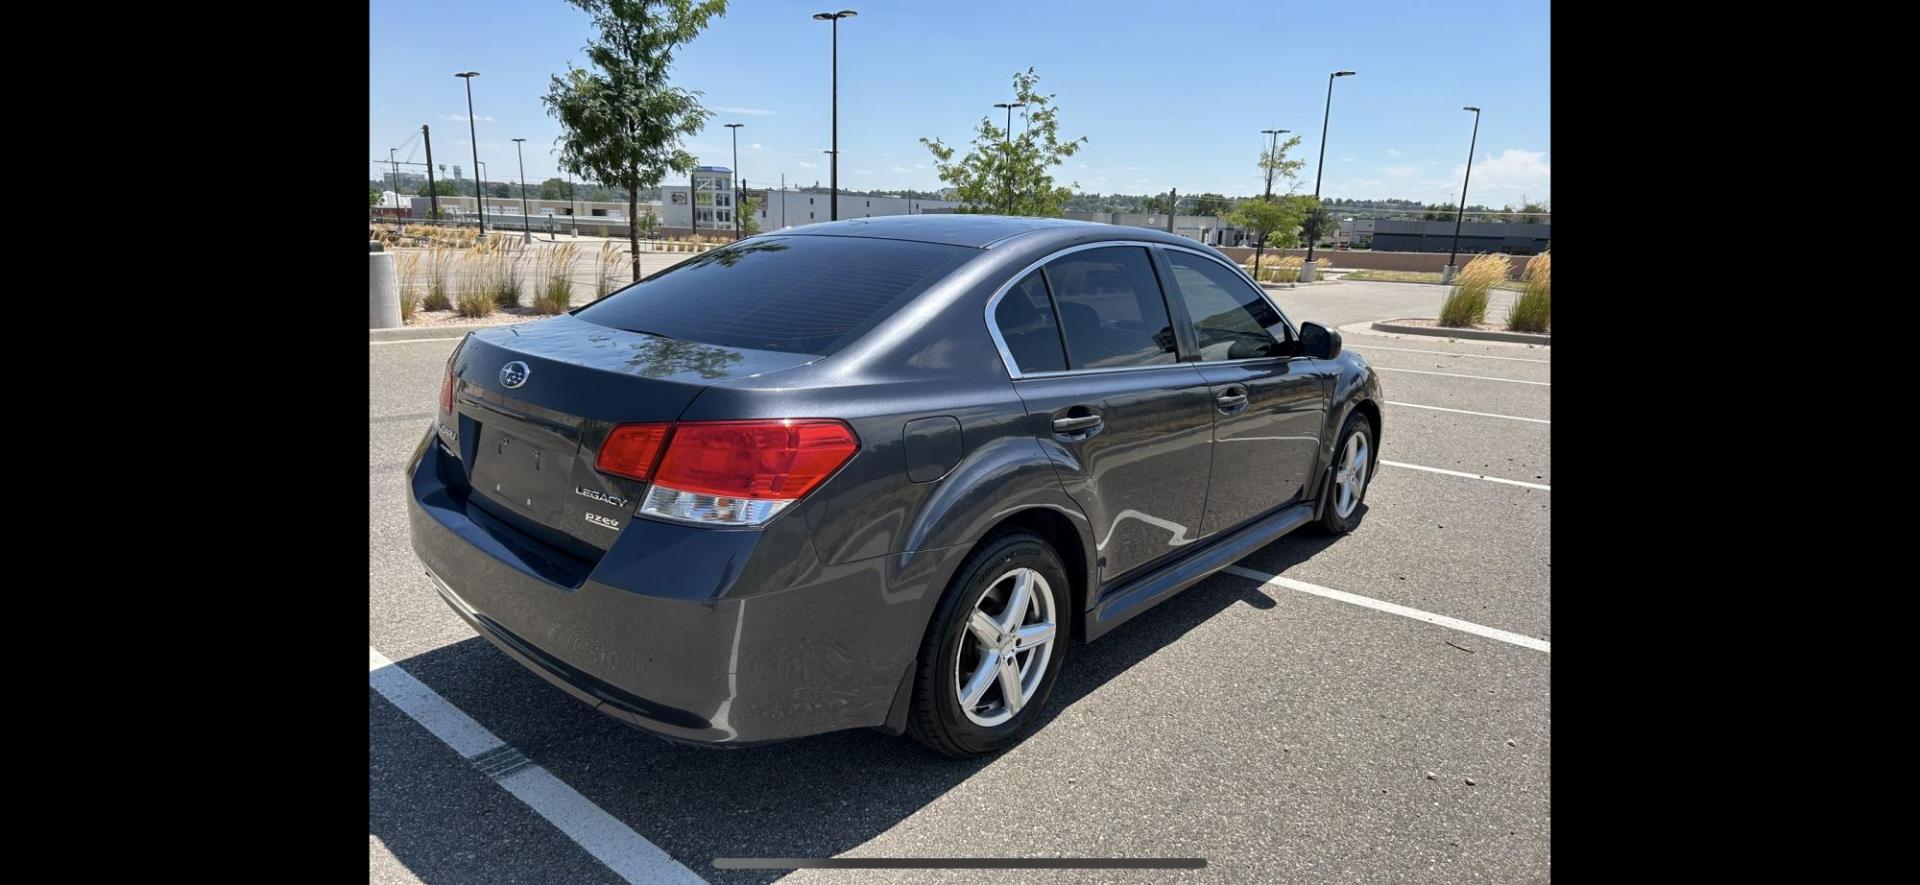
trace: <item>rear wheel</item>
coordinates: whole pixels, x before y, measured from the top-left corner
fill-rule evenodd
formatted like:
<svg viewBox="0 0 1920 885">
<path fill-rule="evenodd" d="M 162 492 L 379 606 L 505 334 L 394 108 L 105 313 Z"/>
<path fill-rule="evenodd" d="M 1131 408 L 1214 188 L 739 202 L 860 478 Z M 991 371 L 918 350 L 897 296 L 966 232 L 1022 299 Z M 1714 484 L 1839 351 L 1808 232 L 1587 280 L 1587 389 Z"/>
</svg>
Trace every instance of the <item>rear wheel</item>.
<svg viewBox="0 0 1920 885">
<path fill-rule="evenodd" d="M 1327 487 L 1328 498 L 1323 508 L 1321 527 L 1329 533 L 1342 534 L 1353 530 L 1360 522 L 1364 497 L 1375 461 L 1375 444 L 1372 424 L 1364 414 L 1357 411 L 1346 420 L 1336 445 L 1333 469 Z"/>
<path fill-rule="evenodd" d="M 1036 723 L 1064 661 L 1073 613 L 1070 585 L 1057 553 L 1040 536 L 1021 530 L 996 537 L 976 551 L 959 569 L 936 613 L 919 657 L 909 733 L 917 741 L 951 756 L 976 756 L 1000 751 L 1018 742 Z"/>
</svg>

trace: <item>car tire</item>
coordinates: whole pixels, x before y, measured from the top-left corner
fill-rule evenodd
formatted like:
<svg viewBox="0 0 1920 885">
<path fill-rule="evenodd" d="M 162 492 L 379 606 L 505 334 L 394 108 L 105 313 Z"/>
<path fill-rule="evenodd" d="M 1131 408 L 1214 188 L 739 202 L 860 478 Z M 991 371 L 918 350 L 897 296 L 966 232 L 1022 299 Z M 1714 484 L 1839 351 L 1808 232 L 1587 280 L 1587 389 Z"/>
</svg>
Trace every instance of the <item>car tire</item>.
<svg viewBox="0 0 1920 885">
<path fill-rule="evenodd" d="M 1057 552 L 1041 536 L 1025 531 L 1014 531 L 992 537 L 962 563 L 936 610 L 918 658 L 908 734 L 923 745 L 955 758 L 997 753 L 1021 741 L 1038 721 L 1067 655 L 1075 613 L 1070 583 Z M 1013 620 L 1011 607 L 1024 579 L 1028 598 L 1013 631 L 1003 629 Z M 1005 693 L 1010 680 L 1019 687 L 1019 702 L 1009 711 Z M 1005 659 L 1001 649 L 1013 650 L 1013 676 L 996 665 Z M 1051 640 L 1039 643 L 1042 625 L 1051 624 Z M 970 687 L 977 689 L 971 706 L 962 696 Z M 987 619 L 987 625 L 975 620 L 976 611 Z"/>
<path fill-rule="evenodd" d="M 1364 499 L 1377 463 L 1377 443 L 1372 424 L 1365 414 L 1355 410 L 1345 422 L 1337 439 L 1325 486 L 1326 497 L 1319 526 L 1324 532 L 1335 535 L 1348 533 L 1358 526 L 1365 511 Z M 1358 477 L 1349 477 L 1349 460 L 1358 456 Z M 1350 479 L 1357 479 L 1357 487 L 1348 486 Z"/>
</svg>

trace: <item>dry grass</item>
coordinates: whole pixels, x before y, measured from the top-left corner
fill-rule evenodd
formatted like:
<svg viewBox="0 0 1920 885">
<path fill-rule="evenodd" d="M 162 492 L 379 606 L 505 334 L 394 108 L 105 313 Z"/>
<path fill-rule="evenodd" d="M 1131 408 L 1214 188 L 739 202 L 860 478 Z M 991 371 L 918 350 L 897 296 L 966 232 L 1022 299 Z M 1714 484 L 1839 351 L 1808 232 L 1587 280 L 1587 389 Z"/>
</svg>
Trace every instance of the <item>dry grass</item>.
<svg viewBox="0 0 1920 885">
<path fill-rule="evenodd" d="M 496 236 L 477 247 L 474 252 L 482 289 L 492 296 L 499 307 L 519 307 L 522 287 L 517 270 L 518 258 L 516 247 L 505 237 Z"/>
<path fill-rule="evenodd" d="M 596 285 L 595 300 L 605 298 L 621 285 L 621 270 L 626 266 L 625 257 L 615 243 L 607 242 L 602 244 L 596 257 Z"/>
<path fill-rule="evenodd" d="M 450 248 L 436 243 L 426 248 L 426 290 L 421 307 L 426 310 L 444 310 L 451 308 L 451 274 L 455 256 Z"/>
<path fill-rule="evenodd" d="M 1255 278 L 1264 282 L 1297 282 L 1304 263 L 1303 256 L 1283 256 L 1276 254 L 1261 255 L 1257 270 L 1252 260 L 1242 266 Z M 1316 270 L 1323 270 L 1333 265 L 1329 258 L 1317 258 L 1315 262 Z"/>
<path fill-rule="evenodd" d="M 1550 279 L 1551 267 L 1550 252 L 1544 252 L 1531 259 L 1522 280 L 1524 287 L 1509 311 L 1507 318 L 1507 328 L 1512 331 L 1547 333 L 1550 327 Z"/>
<path fill-rule="evenodd" d="M 486 267 L 488 257 L 483 256 L 467 262 L 472 272 L 462 275 L 460 289 L 453 306 L 460 317 L 483 318 L 490 315 L 498 305 Z M 475 263 L 480 267 L 474 268 Z"/>
<path fill-rule="evenodd" d="M 399 304 L 403 324 L 411 321 L 419 308 L 422 296 L 419 286 L 419 280 L 423 254 L 415 250 L 396 255 L 396 270 L 399 292 Z"/>
<path fill-rule="evenodd" d="M 578 253 L 578 246 L 572 242 L 544 251 L 535 264 L 536 278 L 535 289 L 532 306 L 536 313 L 550 315 L 563 313 L 570 308 L 573 289 L 571 274 L 574 261 Z"/>
<path fill-rule="evenodd" d="M 1487 253 L 1475 257 L 1458 273 L 1441 309 L 1438 321 L 1440 326 L 1457 327 L 1474 327 L 1484 322 L 1491 288 L 1510 277 L 1511 263 L 1505 254 Z"/>
</svg>

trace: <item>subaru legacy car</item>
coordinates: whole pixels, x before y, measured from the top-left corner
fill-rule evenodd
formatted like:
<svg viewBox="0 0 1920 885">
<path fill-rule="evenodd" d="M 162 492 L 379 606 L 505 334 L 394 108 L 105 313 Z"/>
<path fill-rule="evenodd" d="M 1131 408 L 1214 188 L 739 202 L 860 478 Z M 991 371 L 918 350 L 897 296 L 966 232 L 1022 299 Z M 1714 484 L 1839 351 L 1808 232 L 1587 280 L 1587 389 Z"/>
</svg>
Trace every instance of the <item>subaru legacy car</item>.
<svg viewBox="0 0 1920 885">
<path fill-rule="evenodd" d="M 469 333 L 448 361 L 436 417 L 409 463 L 411 541 L 444 601 L 508 656 L 597 710 L 675 741 L 739 746 L 872 726 L 959 757 L 1002 751 L 1034 728 L 1075 643 L 1091 641 L 1269 542 L 1303 526 L 1340 534 L 1357 525 L 1381 441 L 1381 391 L 1373 370 L 1325 326 L 1292 323 L 1234 261 L 1195 241 L 1151 230 L 1049 219 L 926 215 L 820 223 L 749 238 L 690 259 L 563 316 Z"/>
</svg>

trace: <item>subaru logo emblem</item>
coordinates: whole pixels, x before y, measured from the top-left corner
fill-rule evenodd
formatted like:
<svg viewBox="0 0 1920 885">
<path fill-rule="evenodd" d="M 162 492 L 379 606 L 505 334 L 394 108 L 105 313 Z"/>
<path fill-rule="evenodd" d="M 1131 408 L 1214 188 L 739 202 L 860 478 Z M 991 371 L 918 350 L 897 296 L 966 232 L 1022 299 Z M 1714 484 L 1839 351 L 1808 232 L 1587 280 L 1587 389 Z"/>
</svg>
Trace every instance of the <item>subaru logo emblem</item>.
<svg viewBox="0 0 1920 885">
<path fill-rule="evenodd" d="M 509 389 L 517 389 L 525 384 L 530 374 L 530 369 L 527 364 L 521 361 L 515 361 L 505 364 L 502 368 L 500 374 L 500 380 L 503 386 Z"/>
</svg>

